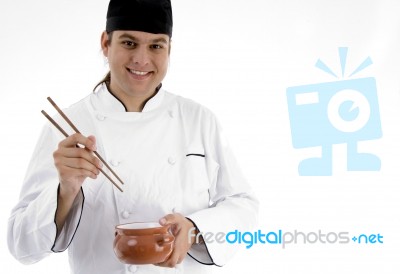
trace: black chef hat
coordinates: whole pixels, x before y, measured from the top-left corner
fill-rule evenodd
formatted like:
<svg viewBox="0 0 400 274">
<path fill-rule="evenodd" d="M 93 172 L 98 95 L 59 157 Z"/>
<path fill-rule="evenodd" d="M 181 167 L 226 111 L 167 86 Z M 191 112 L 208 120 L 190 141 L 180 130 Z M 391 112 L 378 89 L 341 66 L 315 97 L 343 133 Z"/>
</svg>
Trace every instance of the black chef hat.
<svg viewBox="0 0 400 274">
<path fill-rule="evenodd" d="M 166 34 L 172 37 L 172 29 L 173 25 L 171 4 L 170 0 L 110 0 L 107 13 L 106 31 L 109 32 L 116 30 L 133 30 L 147 32 L 157 34 Z"/>
</svg>

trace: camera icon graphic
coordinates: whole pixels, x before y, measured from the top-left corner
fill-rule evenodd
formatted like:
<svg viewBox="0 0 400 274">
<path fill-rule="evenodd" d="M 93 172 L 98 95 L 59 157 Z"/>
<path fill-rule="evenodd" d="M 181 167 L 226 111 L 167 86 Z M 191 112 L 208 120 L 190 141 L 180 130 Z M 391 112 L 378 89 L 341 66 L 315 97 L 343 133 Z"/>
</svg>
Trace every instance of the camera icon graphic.
<svg viewBox="0 0 400 274">
<path fill-rule="evenodd" d="M 382 138 L 382 133 L 376 84 L 375 78 L 365 78 L 345 80 L 291 87 L 287 88 L 287 99 L 293 147 L 297 149 L 321 146 L 322 150 L 321 157 L 302 160 L 298 165 L 299 176 L 332 176 L 332 145 L 347 143 L 347 171 L 379 171 L 381 167 L 380 158 L 373 154 L 367 153 L 359 153 L 357 149 L 357 142 Z M 347 48 L 338 48 L 342 65 L 342 73 L 344 74 L 345 63 L 347 54 Z M 356 73 L 372 63 L 371 59 L 368 57 L 351 75 Z M 316 66 L 333 75 L 332 71 L 319 59 Z"/>
</svg>

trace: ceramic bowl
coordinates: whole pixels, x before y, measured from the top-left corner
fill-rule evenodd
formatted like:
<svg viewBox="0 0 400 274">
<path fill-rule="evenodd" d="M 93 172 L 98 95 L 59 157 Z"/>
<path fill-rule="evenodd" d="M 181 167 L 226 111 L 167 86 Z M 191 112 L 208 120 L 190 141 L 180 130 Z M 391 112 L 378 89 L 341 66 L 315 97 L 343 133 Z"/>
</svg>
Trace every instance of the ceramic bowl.
<svg viewBox="0 0 400 274">
<path fill-rule="evenodd" d="M 118 259 L 122 262 L 128 264 L 153 264 L 160 263 L 166 260 L 173 250 L 174 236 L 170 234 L 168 226 L 161 226 L 157 223 L 153 223 L 135 222 L 137 223 L 132 223 L 117 225 L 115 228 L 114 251 Z"/>
</svg>

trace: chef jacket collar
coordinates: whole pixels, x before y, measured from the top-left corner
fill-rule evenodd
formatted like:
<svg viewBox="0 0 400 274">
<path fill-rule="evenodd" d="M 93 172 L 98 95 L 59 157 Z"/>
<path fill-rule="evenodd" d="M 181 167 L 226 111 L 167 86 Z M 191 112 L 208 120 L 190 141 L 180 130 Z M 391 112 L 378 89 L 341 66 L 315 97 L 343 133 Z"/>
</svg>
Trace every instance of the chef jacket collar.
<svg viewBox="0 0 400 274">
<path fill-rule="evenodd" d="M 96 97 L 98 98 L 98 104 L 99 102 L 103 111 L 111 113 L 116 112 L 126 112 L 126 109 L 123 103 L 115 96 L 108 90 L 107 85 L 103 83 L 100 87 L 96 93 Z M 157 91 L 155 95 L 147 101 L 142 111 L 143 112 L 147 112 L 155 109 L 160 106 L 163 100 L 165 93 L 163 89 L 161 89 L 161 84 L 157 89 Z"/>
</svg>

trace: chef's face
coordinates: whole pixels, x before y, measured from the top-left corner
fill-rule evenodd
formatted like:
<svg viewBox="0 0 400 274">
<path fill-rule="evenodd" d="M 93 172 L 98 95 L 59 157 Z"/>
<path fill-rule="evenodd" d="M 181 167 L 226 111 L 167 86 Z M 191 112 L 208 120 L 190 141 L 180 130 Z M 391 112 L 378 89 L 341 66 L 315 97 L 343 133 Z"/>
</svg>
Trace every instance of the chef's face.
<svg viewBox="0 0 400 274">
<path fill-rule="evenodd" d="M 109 40 L 110 36 L 104 32 L 101 39 L 102 50 L 104 54 L 108 59 L 111 75 L 110 88 L 113 93 L 121 99 L 126 98 L 140 98 L 147 99 L 153 95 L 157 87 L 166 75 L 169 60 L 170 44 L 170 39 L 168 35 L 162 34 L 154 34 L 145 32 L 133 31 L 114 31 L 110 42 Z"/>
</svg>

